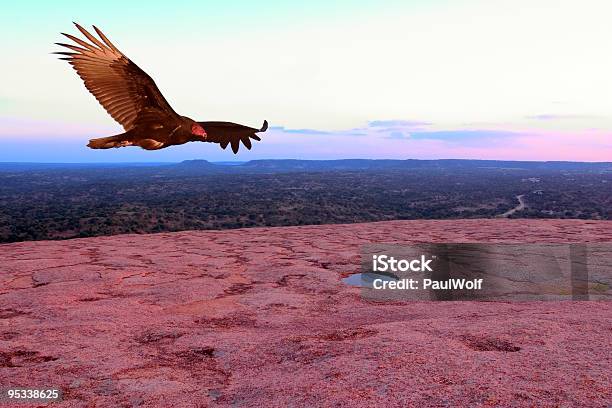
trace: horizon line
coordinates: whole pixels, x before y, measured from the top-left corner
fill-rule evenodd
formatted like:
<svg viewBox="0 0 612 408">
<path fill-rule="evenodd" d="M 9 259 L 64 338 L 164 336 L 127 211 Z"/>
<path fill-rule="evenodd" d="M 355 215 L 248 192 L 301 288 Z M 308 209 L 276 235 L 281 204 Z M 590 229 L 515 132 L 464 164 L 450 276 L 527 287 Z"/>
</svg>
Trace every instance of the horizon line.
<svg viewBox="0 0 612 408">
<path fill-rule="evenodd" d="M 289 160 L 294 161 L 346 161 L 350 160 L 369 161 L 468 161 L 482 161 L 505 162 L 553 163 L 577 163 L 600 164 L 612 164 L 612 161 L 594 161 L 572 160 L 526 160 L 490 159 L 460 158 L 448 158 L 426 159 L 411 158 L 401 159 L 377 158 L 361 158 L 356 157 L 352 158 L 320 159 L 284 158 L 271 158 L 255 159 L 243 161 L 239 160 L 232 160 L 210 161 L 206 159 L 196 158 L 177 161 L 161 161 L 157 162 L 139 161 L 101 162 L 81 161 L 76 162 L 54 161 L 0 161 L 0 165 L 5 164 L 46 164 L 61 165 L 59 164 L 72 165 L 88 164 L 95 165 L 153 165 L 176 164 L 192 161 L 201 161 L 219 165 L 229 165 L 244 164 L 252 162 L 265 161 L 285 161 Z"/>
</svg>

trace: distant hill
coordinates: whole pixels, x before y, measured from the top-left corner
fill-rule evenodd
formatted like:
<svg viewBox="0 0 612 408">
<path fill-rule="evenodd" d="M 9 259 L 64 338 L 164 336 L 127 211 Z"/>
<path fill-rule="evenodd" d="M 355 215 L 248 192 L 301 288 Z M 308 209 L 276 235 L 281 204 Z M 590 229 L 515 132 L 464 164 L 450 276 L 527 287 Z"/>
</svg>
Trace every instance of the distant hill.
<svg viewBox="0 0 612 408">
<path fill-rule="evenodd" d="M 405 160 L 352 159 L 334 160 L 321 160 L 271 159 L 269 160 L 256 160 L 245 162 L 225 162 L 215 163 L 204 160 L 189 160 L 178 163 L 0 163 L 0 171 L 5 172 L 39 171 L 48 170 L 80 170 L 127 169 L 130 173 L 157 172 L 176 175 L 185 174 L 201 174 L 270 173 L 301 172 L 381 170 L 432 169 L 495 169 L 573 171 L 594 172 L 612 172 L 612 162 L 573 162 L 551 161 L 547 162 L 525 161 L 468 160 L 454 159 L 426 160 L 409 159 Z"/>
<path fill-rule="evenodd" d="M 48 163 L 26 162 L 0 162 L 0 171 L 9 172 L 30 171 L 53 170 L 68 170 L 91 169 L 125 168 L 138 167 L 157 167 L 170 165 L 174 165 L 175 163 L 122 163 Z"/>
</svg>

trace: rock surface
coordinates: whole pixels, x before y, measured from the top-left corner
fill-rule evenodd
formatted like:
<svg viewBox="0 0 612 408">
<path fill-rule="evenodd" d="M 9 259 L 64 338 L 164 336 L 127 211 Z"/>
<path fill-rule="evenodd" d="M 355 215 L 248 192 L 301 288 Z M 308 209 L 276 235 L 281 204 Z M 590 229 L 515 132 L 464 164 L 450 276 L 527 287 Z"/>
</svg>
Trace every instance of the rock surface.
<svg viewBox="0 0 612 408">
<path fill-rule="evenodd" d="M 56 386 L 64 390 L 64 401 L 52 407 L 113 407 L 120 406 L 173 407 L 228 406 L 244 407 L 331 406 L 364 407 L 379 405 L 390 407 L 430 406 L 447 407 L 606 407 L 612 405 L 611 372 L 612 305 L 608 302 L 429 302 L 375 303 L 360 298 L 360 289 L 343 284 L 340 279 L 359 270 L 359 245 L 372 242 L 612 242 L 612 222 L 553 220 L 456 220 L 448 221 L 397 221 L 363 224 L 168 233 L 0 245 L 0 385 L 5 386 Z"/>
</svg>

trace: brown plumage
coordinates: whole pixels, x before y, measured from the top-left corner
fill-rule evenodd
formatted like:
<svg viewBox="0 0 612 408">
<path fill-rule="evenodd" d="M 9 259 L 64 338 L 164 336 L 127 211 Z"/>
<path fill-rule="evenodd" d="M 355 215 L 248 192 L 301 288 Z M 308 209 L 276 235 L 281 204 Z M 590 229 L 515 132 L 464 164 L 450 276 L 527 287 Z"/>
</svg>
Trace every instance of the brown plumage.
<svg viewBox="0 0 612 408">
<path fill-rule="evenodd" d="M 261 140 L 255 133 L 266 131 L 268 125 L 266 120 L 261 129 L 253 128 L 230 122 L 198 122 L 176 113 L 163 96 L 150 76 L 142 70 L 113 45 L 99 29 L 94 26 L 99 39 L 74 22 L 77 28 L 89 42 L 68 34 L 61 33 L 78 45 L 59 43 L 55 44 L 68 48 L 71 52 L 55 52 L 62 55 L 61 59 L 66 60 L 70 63 L 84 82 L 86 87 L 110 115 L 125 129 L 125 133 L 103 138 L 91 139 L 88 146 L 93 149 L 104 149 L 116 147 L 137 146 L 149 150 L 156 150 L 193 141 L 218 143 L 224 150 L 230 144 L 234 153 L 238 153 L 240 142 L 248 149 L 252 148 L 250 139 Z"/>
</svg>

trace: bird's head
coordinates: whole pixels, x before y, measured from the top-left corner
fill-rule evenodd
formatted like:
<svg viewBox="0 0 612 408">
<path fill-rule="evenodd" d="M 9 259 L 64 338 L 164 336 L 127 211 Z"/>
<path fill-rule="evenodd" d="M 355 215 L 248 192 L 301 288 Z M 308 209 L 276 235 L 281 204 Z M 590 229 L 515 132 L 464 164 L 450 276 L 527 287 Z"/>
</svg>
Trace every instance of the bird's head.
<svg viewBox="0 0 612 408">
<path fill-rule="evenodd" d="M 191 127 L 191 133 L 196 136 L 198 136 L 199 139 L 206 140 L 207 136 L 207 134 L 203 127 L 197 123 L 193 123 Z"/>
</svg>

